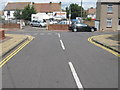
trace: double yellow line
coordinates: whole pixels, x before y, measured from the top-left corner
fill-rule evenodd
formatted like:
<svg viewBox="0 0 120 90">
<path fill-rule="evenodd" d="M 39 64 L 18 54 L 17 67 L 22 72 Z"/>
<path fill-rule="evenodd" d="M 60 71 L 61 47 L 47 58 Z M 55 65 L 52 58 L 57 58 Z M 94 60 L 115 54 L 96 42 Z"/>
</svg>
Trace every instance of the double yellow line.
<svg viewBox="0 0 120 90">
<path fill-rule="evenodd" d="M 15 55 L 21 50 L 34 39 L 33 38 L 32 36 L 28 36 L 28 40 L 25 42 L 19 47 L 10 54 L 4 59 L 0 62 L 0 68 L 5 64 Z"/>
<path fill-rule="evenodd" d="M 120 57 L 120 54 L 108 48 L 101 45 L 97 43 L 92 40 L 95 36 L 91 36 L 93 37 L 88 38 L 88 41 L 97 46 L 100 47 L 105 50 L 113 54 L 118 57 Z"/>
</svg>

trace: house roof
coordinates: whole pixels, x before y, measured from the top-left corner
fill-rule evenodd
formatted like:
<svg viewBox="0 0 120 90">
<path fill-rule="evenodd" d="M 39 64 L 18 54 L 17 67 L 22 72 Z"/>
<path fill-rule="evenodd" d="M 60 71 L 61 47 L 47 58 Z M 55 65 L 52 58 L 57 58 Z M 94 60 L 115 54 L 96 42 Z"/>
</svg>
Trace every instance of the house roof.
<svg viewBox="0 0 120 90">
<path fill-rule="evenodd" d="M 42 12 L 40 13 L 46 12 L 50 12 L 61 11 L 61 5 L 58 3 L 35 3 L 34 6 L 37 12 Z"/>
<path fill-rule="evenodd" d="M 87 10 L 87 14 L 95 14 L 96 12 L 96 8 L 90 8 Z"/>
<path fill-rule="evenodd" d="M 98 1 L 105 2 L 120 2 L 120 0 L 100 0 Z"/>
<path fill-rule="evenodd" d="M 12 10 L 21 9 L 19 10 L 24 9 L 24 7 L 25 7 L 29 4 L 31 3 L 29 2 L 11 2 L 7 4 L 4 10 Z"/>
<path fill-rule="evenodd" d="M 104 2 L 109 3 L 113 3 L 118 2 L 116 3 L 120 2 L 120 0 L 99 0 L 96 2 L 106 3 Z"/>
<path fill-rule="evenodd" d="M 44 12 L 48 12 L 61 11 L 61 4 L 59 3 L 32 3 L 32 4 L 37 12 L 43 13 Z M 29 4 L 31 5 L 31 2 L 15 2 L 13 3 L 8 3 L 5 8 L 4 10 L 12 10 L 21 9 L 19 10 L 23 9 L 25 9 L 23 8 Z"/>
</svg>

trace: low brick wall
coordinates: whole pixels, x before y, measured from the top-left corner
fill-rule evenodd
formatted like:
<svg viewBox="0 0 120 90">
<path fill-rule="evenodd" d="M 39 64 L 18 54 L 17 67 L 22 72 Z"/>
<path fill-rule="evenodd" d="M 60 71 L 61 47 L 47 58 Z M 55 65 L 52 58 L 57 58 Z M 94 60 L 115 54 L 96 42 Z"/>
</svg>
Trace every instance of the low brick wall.
<svg viewBox="0 0 120 90">
<path fill-rule="evenodd" d="M 5 38 L 5 34 L 4 30 L 0 30 L 0 40 Z"/>
<path fill-rule="evenodd" d="M 1 23 L 0 28 L 11 28 L 9 29 L 14 28 L 20 28 L 20 24 L 2 24 Z"/>
<path fill-rule="evenodd" d="M 57 24 L 52 24 L 48 25 L 48 30 L 69 30 L 69 25 Z"/>
</svg>

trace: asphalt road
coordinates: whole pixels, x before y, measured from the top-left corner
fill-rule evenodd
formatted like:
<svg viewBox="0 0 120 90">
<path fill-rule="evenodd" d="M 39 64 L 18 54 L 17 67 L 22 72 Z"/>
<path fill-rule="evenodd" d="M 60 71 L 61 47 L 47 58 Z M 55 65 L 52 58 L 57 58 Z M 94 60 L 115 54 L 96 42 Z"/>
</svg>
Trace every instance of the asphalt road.
<svg viewBox="0 0 120 90">
<path fill-rule="evenodd" d="M 11 31 L 7 33 L 25 34 L 35 36 L 35 39 L 32 41 L 17 54 L 2 67 L 2 84 L 3 88 L 76 88 L 80 87 L 87 88 L 118 88 L 118 57 L 117 57 L 110 53 L 90 43 L 87 39 L 92 36 L 94 35 L 105 34 L 110 33 L 96 32 L 93 33 L 89 32 L 79 32 L 75 33 L 71 32 L 64 32 L 40 30 L 37 28 L 34 28 L 28 27 L 24 30 L 20 31 Z"/>
</svg>

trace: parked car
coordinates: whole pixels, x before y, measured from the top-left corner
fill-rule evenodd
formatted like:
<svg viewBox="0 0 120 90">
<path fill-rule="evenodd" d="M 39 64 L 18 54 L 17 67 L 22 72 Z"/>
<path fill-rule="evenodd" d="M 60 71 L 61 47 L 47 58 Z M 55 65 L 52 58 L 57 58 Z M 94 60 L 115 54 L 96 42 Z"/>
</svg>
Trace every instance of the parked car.
<svg viewBox="0 0 120 90">
<path fill-rule="evenodd" d="M 44 27 L 46 27 L 47 24 L 45 22 L 39 21 L 32 21 L 31 24 L 31 26 Z"/>
<path fill-rule="evenodd" d="M 55 21 L 50 21 L 50 24 L 57 24 L 59 22 Z"/>
<path fill-rule="evenodd" d="M 61 21 L 57 24 L 71 24 L 71 21 Z"/>
<path fill-rule="evenodd" d="M 83 23 L 76 21 L 78 22 L 71 22 L 73 23 L 69 26 L 69 30 L 71 30 L 73 32 L 93 32 L 97 30 L 96 28 Z"/>
</svg>

